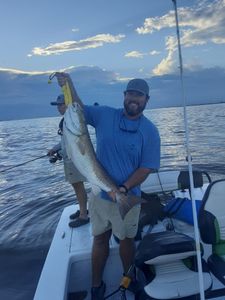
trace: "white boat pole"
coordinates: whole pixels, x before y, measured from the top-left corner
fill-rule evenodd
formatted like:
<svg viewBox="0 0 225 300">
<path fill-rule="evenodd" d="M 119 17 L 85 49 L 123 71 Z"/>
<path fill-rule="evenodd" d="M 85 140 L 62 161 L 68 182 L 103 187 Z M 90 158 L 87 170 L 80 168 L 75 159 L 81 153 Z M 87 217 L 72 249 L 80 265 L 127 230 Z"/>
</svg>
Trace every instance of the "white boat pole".
<svg viewBox="0 0 225 300">
<path fill-rule="evenodd" d="M 191 158 L 191 156 L 189 144 L 189 132 L 187 118 L 186 100 L 186 96 L 184 87 L 183 72 L 183 63 L 182 58 L 180 38 L 178 18 L 177 8 L 177 4 L 176 0 L 172 0 L 174 6 L 176 25 L 176 27 L 178 46 L 179 59 L 180 77 L 181 84 L 183 103 L 184 123 L 185 131 L 186 153 L 187 151 L 188 168 L 189 172 L 190 184 L 192 207 L 194 226 L 195 239 L 197 255 L 198 273 L 199 283 L 200 295 L 200 299 L 203 300 L 205 299 L 204 290 L 204 285 L 202 268 L 201 255 L 200 240 L 198 226 L 197 211 L 196 206 L 193 176 Z"/>
</svg>

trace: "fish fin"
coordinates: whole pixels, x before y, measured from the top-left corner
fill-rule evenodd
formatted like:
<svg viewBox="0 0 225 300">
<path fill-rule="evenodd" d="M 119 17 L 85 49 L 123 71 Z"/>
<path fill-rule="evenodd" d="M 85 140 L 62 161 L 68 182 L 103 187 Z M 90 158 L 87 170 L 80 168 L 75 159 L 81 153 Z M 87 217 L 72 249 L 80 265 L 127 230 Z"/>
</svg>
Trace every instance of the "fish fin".
<svg viewBox="0 0 225 300">
<path fill-rule="evenodd" d="M 122 193 L 117 193 L 116 198 L 118 205 L 119 211 L 122 219 L 124 220 L 124 219 L 126 215 L 132 207 L 133 207 L 138 204 L 140 204 L 144 202 L 146 202 L 147 201 L 138 196 L 132 195 L 126 195 Z"/>
</svg>

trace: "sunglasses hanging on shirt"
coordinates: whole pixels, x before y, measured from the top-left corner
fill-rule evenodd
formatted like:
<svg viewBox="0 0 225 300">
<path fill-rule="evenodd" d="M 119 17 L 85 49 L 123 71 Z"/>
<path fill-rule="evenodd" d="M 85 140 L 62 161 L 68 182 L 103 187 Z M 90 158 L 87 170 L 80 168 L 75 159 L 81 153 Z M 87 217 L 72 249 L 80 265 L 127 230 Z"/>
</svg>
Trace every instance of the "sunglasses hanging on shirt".
<svg viewBox="0 0 225 300">
<path fill-rule="evenodd" d="M 128 119 L 122 114 L 120 118 L 119 125 L 119 129 L 123 131 L 131 133 L 135 133 L 139 130 L 140 124 L 140 118 L 139 118 L 135 120 L 130 120 Z"/>
</svg>

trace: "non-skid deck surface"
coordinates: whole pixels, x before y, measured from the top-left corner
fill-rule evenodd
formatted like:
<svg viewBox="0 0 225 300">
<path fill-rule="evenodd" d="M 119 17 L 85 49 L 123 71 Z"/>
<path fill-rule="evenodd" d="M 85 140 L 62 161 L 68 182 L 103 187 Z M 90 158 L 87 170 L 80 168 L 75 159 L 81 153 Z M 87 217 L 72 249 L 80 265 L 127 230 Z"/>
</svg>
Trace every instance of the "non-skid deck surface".
<svg viewBox="0 0 225 300">
<path fill-rule="evenodd" d="M 92 240 L 91 227 L 90 223 L 85 225 L 78 228 L 74 228 L 72 231 L 70 251 L 72 255 L 71 258 L 70 278 L 68 287 L 70 292 L 87 291 L 88 293 L 87 297 L 83 298 L 86 300 L 90 299 L 91 275 L 91 258 Z M 123 274 L 122 265 L 119 257 L 118 250 L 119 250 L 118 245 L 113 237 L 110 241 L 110 254 L 105 268 L 103 280 L 105 281 L 106 285 L 106 291 L 105 295 L 108 295 L 118 289 Z M 127 299 L 134 299 L 133 294 L 126 290 Z M 120 299 L 118 292 L 115 295 L 109 298 L 109 300 L 113 300 Z"/>
</svg>

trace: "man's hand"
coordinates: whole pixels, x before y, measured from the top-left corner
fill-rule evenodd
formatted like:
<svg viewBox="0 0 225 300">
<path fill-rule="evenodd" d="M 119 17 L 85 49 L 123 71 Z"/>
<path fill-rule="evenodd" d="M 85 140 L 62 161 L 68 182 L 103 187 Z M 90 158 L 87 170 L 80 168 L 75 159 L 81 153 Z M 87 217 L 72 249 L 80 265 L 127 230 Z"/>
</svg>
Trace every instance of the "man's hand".
<svg viewBox="0 0 225 300">
<path fill-rule="evenodd" d="M 51 149 L 49 151 L 48 149 L 47 156 L 51 156 L 55 154 L 57 152 L 55 150 Z"/>
<path fill-rule="evenodd" d="M 116 202 L 116 191 L 111 191 L 107 193 L 111 199 L 115 202 Z"/>
<path fill-rule="evenodd" d="M 109 197 L 115 202 L 116 202 L 116 193 L 121 193 L 126 195 L 128 191 L 128 190 L 125 186 L 121 185 L 123 186 L 119 186 L 117 191 L 112 191 L 108 192 Z"/>
</svg>

